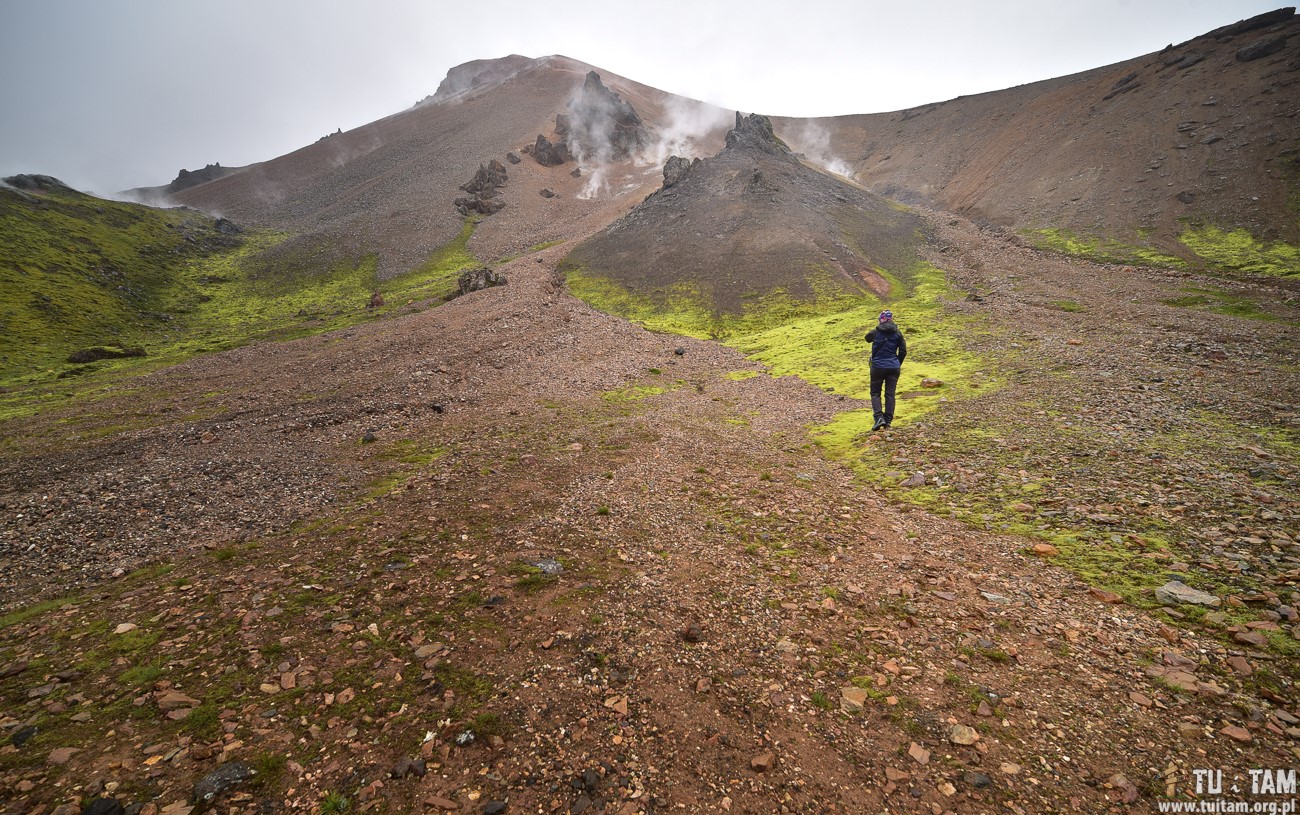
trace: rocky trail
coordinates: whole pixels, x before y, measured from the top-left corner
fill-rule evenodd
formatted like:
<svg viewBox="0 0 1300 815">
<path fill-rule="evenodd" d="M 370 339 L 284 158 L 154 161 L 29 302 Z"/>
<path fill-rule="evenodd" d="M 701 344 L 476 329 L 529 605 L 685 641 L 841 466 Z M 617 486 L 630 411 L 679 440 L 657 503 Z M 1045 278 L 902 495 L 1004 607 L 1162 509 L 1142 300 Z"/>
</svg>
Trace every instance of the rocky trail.
<svg viewBox="0 0 1300 815">
<path fill-rule="evenodd" d="M 119 811 L 160 815 L 200 812 L 828 813 L 1150 812 L 1164 799 L 1192 800 L 1197 770 L 1294 769 L 1300 735 L 1295 686 L 1298 647 L 1297 294 L 1295 287 L 1091 264 L 1029 250 L 1007 235 L 937 213 L 935 263 L 949 273 L 969 350 L 986 359 L 980 396 L 947 399 L 915 421 L 860 441 L 862 456 L 850 464 L 829 458 L 808 431 L 860 403 L 777 377 L 725 346 L 652 333 L 592 310 L 565 293 L 554 272 L 562 246 L 499 266 L 510 284 L 340 332 L 205 357 L 125 383 L 117 392 L 8 424 L 0 468 L 5 616 L 0 619 L 0 812 L 36 815 Z M 1176 580 L 1206 589 L 1217 607 L 1157 599 L 1151 588 Z"/>
</svg>

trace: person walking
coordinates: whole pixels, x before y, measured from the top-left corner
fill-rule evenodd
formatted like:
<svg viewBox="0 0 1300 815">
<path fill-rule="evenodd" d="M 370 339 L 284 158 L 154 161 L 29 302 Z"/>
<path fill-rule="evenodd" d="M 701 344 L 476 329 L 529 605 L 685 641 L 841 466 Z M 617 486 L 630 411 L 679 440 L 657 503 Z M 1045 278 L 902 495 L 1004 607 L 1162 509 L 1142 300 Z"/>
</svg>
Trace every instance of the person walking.
<svg viewBox="0 0 1300 815">
<path fill-rule="evenodd" d="M 878 326 L 866 334 L 865 339 L 871 346 L 870 391 L 875 422 L 872 431 L 890 428 L 894 414 L 896 387 L 907 351 L 905 339 L 893 320 L 892 311 L 886 310 L 880 313 Z M 882 387 L 884 392 L 884 398 L 882 406 Z"/>
</svg>

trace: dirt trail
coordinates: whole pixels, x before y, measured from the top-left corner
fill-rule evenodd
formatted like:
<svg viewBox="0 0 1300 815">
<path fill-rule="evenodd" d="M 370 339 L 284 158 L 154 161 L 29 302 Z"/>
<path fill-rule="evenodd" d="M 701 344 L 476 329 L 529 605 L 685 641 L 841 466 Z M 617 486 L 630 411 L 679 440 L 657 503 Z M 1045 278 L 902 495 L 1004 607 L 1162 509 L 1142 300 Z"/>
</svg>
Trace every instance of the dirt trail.
<svg viewBox="0 0 1300 815">
<path fill-rule="evenodd" d="M 1211 628 L 1175 626 L 1132 605 L 1106 603 L 1069 572 L 1030 554 L 1034 541 L 893 503 L 812 445 L 806 429 L 857 405 L 789 378 L 727 376 L 760 368 L 724 346 L 650 333 L 585 307 L 556 285 L 557 247 L 500 267 L 510 285 L 344 332 L 206 357 L 135 381 L 115 397 L 18 422 L 2 463 L 6 606 L 62 594 L 71 604 L 8 616 L 0 633 L 0 799 L 3 813 L 74 812 L 79 799 L 104 794 L 152 813 L 180 813 L 199 779 L 243 761 L 261 774 L 218 794 L 216 812 L 317 811 L 348 797 L 350 812 L 488 811 L 505 801 L 509 812 L 1152 812 L 1161 795 L 1188 792 L 1194 769 L 1294 768 L 1297 709 L 1284 665 L 1260 649 L 1227 650 Z M 1236 381 L 1212 360 L 1189 364 L 1170 344 L 1209 337 L 1224 320 L 1272 378 L 1219 405 L 1247 423 L 1278 419 L 1273 403 L 1295 404 L 1295 303 L 1273 302 L 1292 323 L 1249 321 L 1159 304 L 1184 281 L 1047 257 L 945 217 L 939 262 L 982 301 L 953 304 L 975 315 L 992 310 L 1008 329 L 971 335 L 974 349 L 1023 373 L 985 401 L 949 404 L 917 426 L 870 439 L 870 450 L 912 468 L 944 473 L 943 418 L 999 408 L 1026 420 L 1033 434 L 1060 432 L 1051 400 L 1092 399 L 1052 365 L 1160 369 L 1166 402 L 1124 396 L 1134 428 L 1111 416 L 1118 466 L 1074 475 L 1120 496 L 1149 476 L 1128 438 L 1148 415 L 1173 423 L 1203 392 Z M 1277 522 L 1256 519 L 1280 536 L 1295 519 L 1293 462 L 1277 462 Z M 1282 683 L 1272 691 L 1227 667 L 1233 656 Z M 1091 292 L 1082 313 L 1041 305 Z M 1275 564 L 1281 592 L 1295 558 L 1292 545 Z M 1045 398 L 1042 418 L 1022 406 Z"/>
</svg>

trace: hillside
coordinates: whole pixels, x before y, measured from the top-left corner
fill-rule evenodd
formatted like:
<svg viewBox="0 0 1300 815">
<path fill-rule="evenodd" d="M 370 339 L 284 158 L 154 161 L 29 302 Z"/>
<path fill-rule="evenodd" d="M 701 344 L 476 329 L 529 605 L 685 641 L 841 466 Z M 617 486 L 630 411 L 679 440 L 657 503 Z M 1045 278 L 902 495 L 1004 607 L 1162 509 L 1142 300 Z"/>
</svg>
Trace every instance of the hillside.
<svg viewBox="0 0 1300 815">
<path fill-rule="evenodd" d="M 1204 206 L 1220 229 L 1286 238 L 1282 210 L 1232 202 L 1284 184 L 1263 160 L 1296 134 L 1253 112 L 1294 97 L 1284 50 L 1236 65 L 1233 47 L 1292 30 L 1287 16 L 1192 41 L 1215 54 L 1155 72 L 1108 69 L 901 114 L 818 122 L 835 133 L 827 143 L 800 121 L 743 115 L 675 97 L 563 57 L 486 59 L 455 68 L 434 96 L 388 118 L 175 193 L 196 209 L 162 210 L 89 198 L 45 177 L 11 178 L 0 189 L 5 375 L 0 405 L 0 812 L 4 815 L 222 815 L 464 812 L 649 815 L 672 813 L 1136 813 L 1229 801 L 1197 788 L 1205 769 L 1221 770 L 1233 804 L 1285 809 L 1300 740 L 1300 304 L 1285 245 L 1240 245 L 1246 265 L 1191 248 L 1179 207 Z M 1130 139 L 1227 75 L 1247 84 L 1230 100 L 1241 171 L 1192 201 L 1152 195 L 1154 226 L 1104 199 L 1129 155 L 1094 138 L 1103 124 Z M 887 304 L 909 340 L 894 428 L 870 433 L 868 328 Z M 1102 86 L 1117 93 L 1063 140 L 1056 118 L 1079 116 Z M 137 343 L 147 356 L 69 363 L 83 345 L 127 351 Z M 1249 789 L 1266 767 L 1272 788 Z"/>
<path fill-rule="evenodd" d="M 1148 55 L 1074 75 L 895 112 L 808 120 L 773 118 L 776 129 L 796 147 L 840 163 L 868 190 L 909 202 L 924 202 L 974 219 L 1027 232 L 1035 241 L 1053 237 L 1036 231 L 1059 230 L 1092 239 L 1091 253 L 1138 261 L 1157 253 L 1229 269 L 1246 265 L 1261 247 L 1239 246 L 1234 254 L 1230 240 L 1215 232 L 1187 235 L 1200 225 L 1228 232 L 1244 229 L 1258 243 L 1300 244 L 1300 132 L 1295 119 L 1300 90 L 1300 22 L 1290 7 L 1221 29 Z M 1271 271 L 1300 275 L 1300 260 L 1292 252 Z"/>
<path fill-rule="evenodd" d="M 739 117 L 721 153 L 691 164 L 682 159 L 665 171 L 665 185 L 613 225 L 574 248 L 561 267 L 571 274 L 611 281 L 664 307 L 673 297 L 697 296 L 700 310 L 738 315 L 760 308 L 764 299 L 781 293 L 797 300 L 869 294 L 885 297 L 908 276 L 919 259 L 920 219 L 839 179 L 802 164 L 773 133 L 770 121 L 759 115 Z"/>
</svg>

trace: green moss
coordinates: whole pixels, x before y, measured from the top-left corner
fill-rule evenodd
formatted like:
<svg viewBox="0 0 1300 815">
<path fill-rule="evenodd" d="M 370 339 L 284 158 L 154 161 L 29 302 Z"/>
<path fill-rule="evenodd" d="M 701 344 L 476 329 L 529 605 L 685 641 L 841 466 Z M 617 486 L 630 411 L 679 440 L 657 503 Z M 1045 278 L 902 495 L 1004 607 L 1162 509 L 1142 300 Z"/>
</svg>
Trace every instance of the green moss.
<svg viewBox="0 0 1300 815">
<path fill-rule="evenodd" d="M 1246 297 L 1234 295 L 1218 290 L 1199 287 L 1186 287 L 1182 290 L 1190 293 L 1180 297 L 1168 299 L 1161 301 L 1166 305 L 1214 312 L 1241 318 L 1268 321 L 1281 321 L 1278 317 L 1263 309 L 1254 301 Z"/>
<path fill-rule="evenodd" d="M 617 389 L 602 393 L 602 399 L 609 402 L 624 402 L 637 401 L 666 392 L 670 389 L 660 386 L 631 386 Z"/>
<path fill-rule="evenodd" d="M 1179 268 L 1186 267 L 1184 259 L 1161 252 L 1150 245 L 1145 246 L 1128 244 L 1108 238 L 1082 236 L 1060 228 L 1047 228 L 1029 231 L 1028 236 L 1037 248 L 1100 262 Z M 1144 230 L 1138 230 L 1139 239 L 1145 240 L 1148 233 Z"/>
<path fill-rule="evenodd" d="M 253 231 L 230 236 L 217 231 L 211 218 L 184 210 L 159 210 L 71 193 L 51 193 L 25 198 L 0 189 L 0 420 L 33 412 L 55 400 L 91 398 L 125 374 L 143 373 L 204 353 L 225 350 L 259 339 L 288 339 L 348 326 L 417 302 L 440 301 L 454 294 L 457 274 L 478 262 L 466 248 L 476 222 L 467 218 L 459 235 L 413 271 L 384 282 L 376 279 L 377 258 L 317 239 L 297 240 L 282 232 Z M 146 355 L 71 363 L 71 353 L 94 347 L 140 350 Z M 388 305 L 368 308 L 373 290 L 381 289 Z"/>
<path fill-rule="evenodd" d="M 1300 277 L 1300 248 L 1280 241 L 1269 243 L 1257 240 L 1247 229 L 1239 229 L 1230 231 L 1207 225 L 1188 228 L 1179 237 L 1180 242 L 1213 265 L 1223 270 L 1267 276 L 1286 277 Z"/>
<path fill-rule="evenodd" d="M 77 602 L 76 598 L 58 598 L 37 603 L 0 616 L 0 630 L 23 622 L 46 613 Z"/>
</svg>

